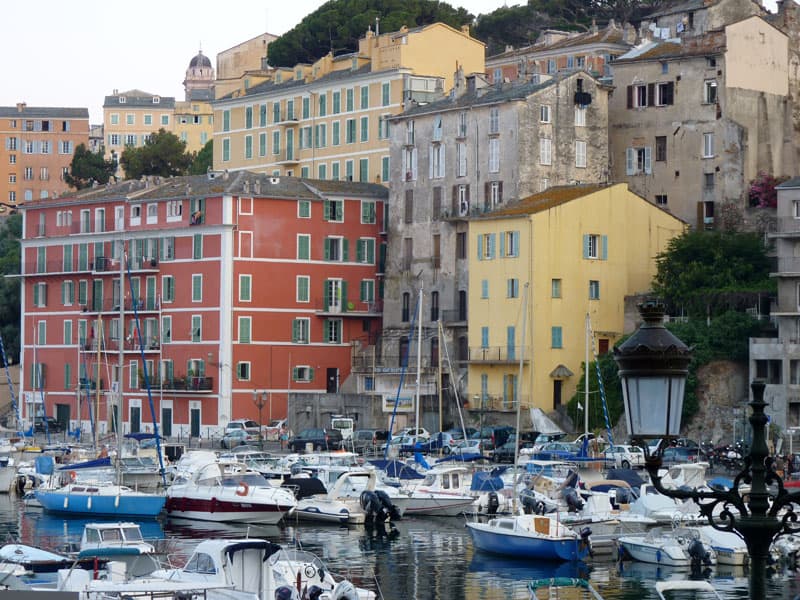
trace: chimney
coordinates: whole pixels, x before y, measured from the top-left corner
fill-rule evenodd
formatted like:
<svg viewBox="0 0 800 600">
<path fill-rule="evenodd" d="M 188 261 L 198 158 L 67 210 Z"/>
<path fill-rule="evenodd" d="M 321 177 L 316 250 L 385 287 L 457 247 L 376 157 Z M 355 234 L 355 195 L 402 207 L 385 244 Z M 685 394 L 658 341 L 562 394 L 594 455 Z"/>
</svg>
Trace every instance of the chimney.
<svg viewBox="0 0 800 600">
<path fill-rule="evenodd" d="M 255 195 L 260 195 L 261 191 L 261 186 L 260 179 L 256 179 L 253 186 Z"/>
<path fill-rule="evenodd" d="M 16 104 L 17 110 L 20 114 L 21 113 L 25 110 L 27 105 L 26 104 L 25 102 L 20 102 Z"/>
<path fill-rule="evenodd" d="M 637 36 L 635 27 L 627 21 L 623 26 L 623 39 L 624 43 L 631 45 L 635 45 Z"/>
<path fill-rule="evenodd" d="M 461 32 L 464 34 L 469 36 L 470 34 L 470 26 L 467 24 L 465 24 L 461 26 Z"/>
</svg>

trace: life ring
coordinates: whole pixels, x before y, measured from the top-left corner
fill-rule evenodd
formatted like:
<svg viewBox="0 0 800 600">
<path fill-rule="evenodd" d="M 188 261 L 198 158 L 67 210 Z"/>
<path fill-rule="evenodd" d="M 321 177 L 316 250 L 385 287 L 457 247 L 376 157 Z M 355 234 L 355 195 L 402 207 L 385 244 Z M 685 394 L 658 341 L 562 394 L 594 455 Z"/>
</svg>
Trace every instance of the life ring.
<svg viewBox="0 0 800 600">
<path fill-rule="evenodd" d="M 249 491 L 249 486 L 246 482 L 242 481 L 237 487 L 235 492 L 237 496 L 241 496 L 243 497 L 248 495 Z"/>
<path fill-rule="evenodd" d="M 77 474 L 76 471 L 72 470 L 74 471 L 69 471 L 69 478 L 71 483 L 73 483 L 75 482 L 77 478 Z"/>
</svg>

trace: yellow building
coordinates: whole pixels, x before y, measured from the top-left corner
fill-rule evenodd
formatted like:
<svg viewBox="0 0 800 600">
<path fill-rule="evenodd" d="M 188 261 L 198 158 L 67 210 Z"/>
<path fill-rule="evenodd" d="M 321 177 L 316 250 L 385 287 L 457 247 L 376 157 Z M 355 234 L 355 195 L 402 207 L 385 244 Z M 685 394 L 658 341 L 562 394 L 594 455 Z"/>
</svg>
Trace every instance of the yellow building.
<svg viewBox="0 0 800 600">
<path fill-rule="evenodd" d="M 172 131 L 175 111 L 175 98 L 156 95 L 135 89 L 120 93 L 117 89 L 110 96 L 106 96 L 103 107 L 105 142 L 105 157 L 108 159 L 115 155 L 118 160 L 126 146 L 142 147 L 149 136 L 163 127 L 166 131 Z"/>
<path fill-rule="evenodd" d="M 452 86 L 454 73 L 459 66 L 467 73 L 484 71 L 484 44 L 470 36 L 467 26 L 459 31 L 441 23 L 426 26 L 378 35 L 370 31 L 359 42 L 359 50 L 351 54 L 323 57 L 312 65 L 300 64 L 291 69 L 274 69 L 269 81 L 240 88 L 214 102 L 214 165 L 215 169 L 246 170 L 281 175 L 374 182 L 385 182 L 389 175 L 389 117 L 402 111 L 406 102 L 426 102 Z"/>
<path fill-rule="evenodd" d="M 666 249 L 669 240 L 685 231 L 686 223 L 628 190 L 627 184 L 554 187 L 488 214 L 470 220 L 468 236 L 472 247 L 469 254 L 468 334 L 469 344 L 469 396 L 472 409 L 511 410 L 517 388 L 520 358 L 524 361 L 519 395 L 523 407 L 537 407 L 550 412 L 568 401 L 575 392 L 586 350 L 586 314 L 590 316 L 596 352 L 605 354 L 623 333 L 625 295 L 647 292 L 656 270 L 655 256 Z M 528 282 L 527 321 L 524 327 L 522 311 Z"/>
<path fill-rule="evenodd" d="M 186 151 L 191 152 L 199 152 L 212 137 L 213 121 L 213 110 L 210 102 L 196 101 L 175 102 L 173 133 L 187 144 Z"/>
</svg>

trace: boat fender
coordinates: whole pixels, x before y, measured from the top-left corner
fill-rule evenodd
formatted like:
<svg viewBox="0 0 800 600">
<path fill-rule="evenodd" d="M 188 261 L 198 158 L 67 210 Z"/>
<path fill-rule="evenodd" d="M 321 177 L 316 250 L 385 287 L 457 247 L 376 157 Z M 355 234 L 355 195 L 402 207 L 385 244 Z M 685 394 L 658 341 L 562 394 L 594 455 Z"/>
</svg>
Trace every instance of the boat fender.
<svg viewBox="0 0 800 600">
<path fill-rule="evenodd" d="M 115 508 L 119 508 L 120 502 L 120 497 L 118 494 L 115 498 L 114 504 Z"/>
<path fill-rule="evenodd" d="M 246 482 L 242 481 L 238 485 L 235 492 L 237 496 L 239 496 L 243 497 L 248 495 L 249 491 L 249 486 Z"/>
<path fill-rule="evenodd" d="M 661 562 L 662 558 L 662 554 L 660 549 L 656 551 L 656 560 L 659 564 Z"/>
<path fill-rule="evenodd" d="M 92 506 L 92 500 L 91 496 L 87 498 L 87 510 L 91 510 Z"/>
<path fill-rule="evenodd" d="M 69 498 L 65 496 L 63 504 L 64 509 L 67 509 L 68 507 L 69 502 Z"/>
</svg>

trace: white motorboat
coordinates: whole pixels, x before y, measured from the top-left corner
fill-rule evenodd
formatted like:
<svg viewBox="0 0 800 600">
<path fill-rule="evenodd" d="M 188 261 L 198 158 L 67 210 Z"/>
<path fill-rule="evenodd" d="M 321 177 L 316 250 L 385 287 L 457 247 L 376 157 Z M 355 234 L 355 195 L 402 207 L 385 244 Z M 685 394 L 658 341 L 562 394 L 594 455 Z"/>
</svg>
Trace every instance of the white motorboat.
<svg viewBox="0 0 800 600">
<path fill-rule="evenodd" d="M 200 543 L 183 568 L 157 571 L 153 575 L 172 583 L 193 584 L 214 583 L 218 588 L 206 591 L 206 597 L 210 600 L 250 600 L 275 598 L 275 592 L 282 587 L 296 590 L 298 598 L 304 591 L 309 596 L 315 586 L 320 590 L 319 600 L 374 600 L 376 594 L 369 590 L 357 588 L 345 579 L 337 580 L 317 556 L 309 552 L 285 548 L 262 539 L 247 538 L 224 540 L 220 539 L 206 540 Z"/>
<path fill-rule="evenodd" d="M 702 592 L 720 600 L 724 599 L 709 582 L 704 580 L 682 580 L 680 581 L 659 581 L 655 583 L 655 590 L 661 600 L 667 600 L 666 592 L 675 591 L 685 592 L 689 591 Z"/>
<path fill-rule="evenodd" d="M 455 516 L 464 513 L 471 513 L 476 511 L 475 503 L 476 498 L 469 489 L 470 476 L 466 468 L 459 466 L 437 466 L 427 471 L 423 480 L 415 484 L 407 484 L 401 489 L 401 493 L 405 493 L 409 499 L 406 509 L 406 515 Z"/>
<path fill-rule="evenodd" d="M 717 558 L 717 564 L 723 565 L 742 566 L 747 564 L 749 555 L 746 545 L 742 538 L 733 532 L 720 531 L 709 525 L 705 525 L 697 528 L 715 551 Z"/>
<path fill-rule="evenodd" d="M 78 560 L 97 559 L 111 560 L 125 563 L 125 572 L 132 577 L 142 577 L 159 568 L 155 547 L 151 544 L 144 541 L 139 524 L 131 522 L 99 522 L 85 524 L 78 555 Z"/>
<path fill-rule="evenodd" d="M 296 499 L 290 490 L 273 486 L 260 473 L 240 467 L 238 472 L 227 472 L 219 462 L 215 461 L 201 466 L 190 477 L 178 476 L 167 490 L 166 511 L 170 516 L 210 521 L 227 522 L 243 522 L 265 524 L 276 524 L 297 505 Z"/>
<path fill-rule="evenodd" d="M 625 553 L 633 559 L 638 561 L 688 569 L 693 564 L 710 565 L 716 563 L 716 555 L 711 545 L 704 541 L 697 529 L 681 528 L 669 531 L 664 531 L 659 528 L 654 528 L 644 534 L 623 536 L 619 537 L 618 543 Z"/>
</svg>

